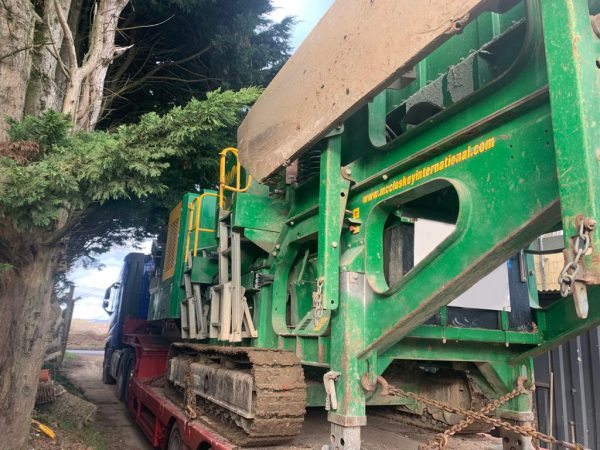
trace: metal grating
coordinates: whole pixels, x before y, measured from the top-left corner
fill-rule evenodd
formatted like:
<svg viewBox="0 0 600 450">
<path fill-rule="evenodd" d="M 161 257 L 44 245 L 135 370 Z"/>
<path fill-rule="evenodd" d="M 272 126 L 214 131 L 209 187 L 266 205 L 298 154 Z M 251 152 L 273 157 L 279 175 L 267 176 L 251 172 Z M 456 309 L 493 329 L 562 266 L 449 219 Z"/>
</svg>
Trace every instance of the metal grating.
<svg viewBox="0 0 600 450">
<path fill-rule="evenodd" d="M 180 222 L 182 209 L 182 202 L 179 202 L 177 206 L 172 210 L 169 216 L 166 249 L 165 248 L 164 270 L 162 276 L 163 281 L 173 276 L 175 271 L 177 253 L 177 249 L 179 237 Z"/>
<path fill-rule="evenodd" d="M 535 359 L 536 390 L 535 395 L 539 430 L 548 434 L 552 420 L 552 434 L 559 439 L 577 442 L 593 450 L 600 450 L 600 328 L 595 328 Z M 550 387 L 553 373 L 553 404 L 551 408 Z"/>
</svg>

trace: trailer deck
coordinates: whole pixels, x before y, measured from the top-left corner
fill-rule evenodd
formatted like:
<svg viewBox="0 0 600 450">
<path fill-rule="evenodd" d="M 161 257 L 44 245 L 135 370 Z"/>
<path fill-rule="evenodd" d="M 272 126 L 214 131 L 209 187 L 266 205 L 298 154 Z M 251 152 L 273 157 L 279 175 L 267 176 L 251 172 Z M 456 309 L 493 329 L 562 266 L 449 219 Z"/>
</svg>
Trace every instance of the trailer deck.
<svg viewBox="0 0 600 450">
<path fill-rule="evenodd" d="M 130 403 L 130 408 L 136 422 L 155 447 L 165 448 L 170 428 L 175 421 L 188 448 L 208 450 L 255 450 L 255 447 L 240 447 L 233 444 L 213 430 L 218 426 L 218 421 L 210 417 L 201 416 L 191 421 L 183 409 L 173 401 L 167 389 L 162 386 L 164 380 L 156 379 L 145 380 L 133 379 L 134 397 L 140 401 Z M 432 432 L 413 425 L 391 420 L 384 407 L 372 407 L 367 410 L 368 422 L 363 431 L 362 450 L 389 450 L 393 449 L 416 450 L 436 435 Z M 261 448 L 275 450 L 320 450 L 324 444 L 329 443 L 330 429 L 325 410 L 321 408 L 308 408 L 302 430 L 290 444 Z M 473 435 L 456 436 L 451 439 L 447 448 L 451 450 L 502 450 L 501 440 L 486 434 L 480 433 Z"/>
</svg>

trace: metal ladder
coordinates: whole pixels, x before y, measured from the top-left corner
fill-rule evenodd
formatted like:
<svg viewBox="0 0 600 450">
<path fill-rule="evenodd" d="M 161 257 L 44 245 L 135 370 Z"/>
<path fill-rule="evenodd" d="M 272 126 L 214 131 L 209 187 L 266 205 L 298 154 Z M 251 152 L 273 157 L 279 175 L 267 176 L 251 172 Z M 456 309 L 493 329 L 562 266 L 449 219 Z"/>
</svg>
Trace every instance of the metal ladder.
<svg viewBox="0 0 600 450">
<path fill-rule="evenodd" d="M 201 285 L 197 283 L 192 283 L 191 278 L 192 263 L 193 259 L 190 255 L 183 279 L 184 285 L 185 298 L 182 302 L 180 311 L 181 321 L 181 330 L 182 338 L 187 339 L 204 339 L 208 337 L 207 321 L 208 317 L 208 305 L 203 305 L 201 293 Z"/>
<path fill-rule="evenodd" d="M 210 328 L 208 337 L 218 339 L 222 341 L 239 342 L 244 338 L 256 338 L 257 334 L 247 302 L 244 289 L 241 283 L 241 231 L 234 229 L 231 225 L 231 212 L 225 206 L 224 191 L 237 192 L 244 192 L 248 190 L 251 181 L 250 177 L 245 188 L 240 188 L 241 168 L 236 148 L 227 148 L 220 152 L 219 218 L 218 223 L 218 254 L 219 284 L 211 288 Z M 226 158 L 231 153 L 235 158 L 233 180 L 236 186 L 230 186 L 227 182 L 227 175 L 225 169 Z"/>
<path fill-rule="evenodd" d="M 230 227 L 230 211 L 221 210 L 218 226 L 219 243 L 218 248 L 219 284 L 211 288 L 211 304 L 210 337 L 229 342 L 241 342 L 242 338 L 256 338 L 257 334 L 247 302 L 244 289 L 241 283 L 241 232 Z"/>
<path fill-rule="evenodd" d="M 216 194 L 206 192 L 199 195 L 189 206 L 190 212 L 187 227 L 185 250 L 185 260 L 186 265 L 183 276 L 185 298 L 181 303 L 180 307 L 181 329 L 182 338 L 187 339 L 204 339 L 208 337 L 208 305 L 204 305 L 202 301 L 201 285 L 197 283 L 193 283 L 191 277 L 193 261 L 198 251 L 200 233 L 211 232 L 215 230 L 203 227 L 201 221 L 203 199 L 207 197 L 216 197 Z M 193 241 L 192 234 L 194 235 Z"/>
</svg>

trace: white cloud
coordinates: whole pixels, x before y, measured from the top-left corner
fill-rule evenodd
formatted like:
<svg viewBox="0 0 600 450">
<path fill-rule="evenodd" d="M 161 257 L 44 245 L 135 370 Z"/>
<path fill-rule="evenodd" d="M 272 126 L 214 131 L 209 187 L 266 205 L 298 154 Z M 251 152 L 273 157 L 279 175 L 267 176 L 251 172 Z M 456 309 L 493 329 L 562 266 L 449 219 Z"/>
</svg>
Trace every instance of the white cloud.
<svg viewBox="0 0 600 450">
<path fill-rule="evenodd" d="M 102 303 L 106 288 L 113 283 L 118 280 L 122 264 L 126 255 L 131 252 L 136 252 L 149 253 L 153 241 L 147 240 L 141 246 L 141 248 L 135 248 L 131 245 L 123 246 L 116 246 L 109 252 L 97 258 L 104 267 L 101 269 L 87 269 L 77 265 L 68 276 L 76 285 L 74 293 L 75 297 L 82 297 L 76 302 L 74 310 L 73 317 L 82 319 L 93 320 L 108 320 L 108 316 L 102 308 Z"/>
<path fill-rule="evenodd" d="M 273 0 L 272 3 L 275 9 L 270 16 L 271 19 L 278 22 L 288 16 L 295 16 L 300 18 L 305 8 L 305 1 L 295 0 Z"/>
<path fill-rule="evenodd" d="M 290 45 L 294 51 L 302 42 L 318 22 L 334 0 L 273 0 L 273 5 L 276 9 L 271 13 L 270 18 L 275 21 L 279 21 L 288 16 L 294 16 L 297 22 L 292 33 Z"/>
</svg>

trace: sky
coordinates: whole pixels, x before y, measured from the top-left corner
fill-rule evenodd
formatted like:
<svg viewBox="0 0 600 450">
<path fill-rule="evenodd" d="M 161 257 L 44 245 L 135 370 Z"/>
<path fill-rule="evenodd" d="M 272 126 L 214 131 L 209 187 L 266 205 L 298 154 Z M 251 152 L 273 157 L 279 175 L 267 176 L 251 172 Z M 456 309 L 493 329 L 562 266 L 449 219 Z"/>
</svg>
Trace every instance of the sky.
<svg viewBox="0 0 600 450">
<path fill-rule="evenodd" d="M 80 298 L 76 303 L 74 311 L 74 318 L 93 320 L 108 320 L 108 316 L 102 308 L 102 302 L 106 288 L 118 279 L 123 260 L 129 252 L 136 251 L 149 252 L 151 243 L 149 240 L 143 244 L 141 249 L 135 249 L 131 246 L 114 247 L 109 253 L 98 257 L 103 267 L 101 270 L 93 269 L 86 269 L 77 265 L 68 276 L 76 285 L 74 294 L 76 298 Z M 294 16 L 297 20 L 290 43 L 293 50 L 297 49 L 302 42 L 318 22 L 333 2 L 333 0 L 272 0 L 275 10 L 270 16 L 272 20 L 279 21 L 288 16 Z"/>
<path fill-rule="evenodd" d="M 292 48 L 296 49 L 318 22 L 333 2 L 333 0 L 273 0 L 272 3 L 276 9 L 271 16 L 272 20 L 279 21 L 288 16 L 292 16 L 296 17 L 297 23 L 295 27 L 291 41 Z"/>
</svg>

